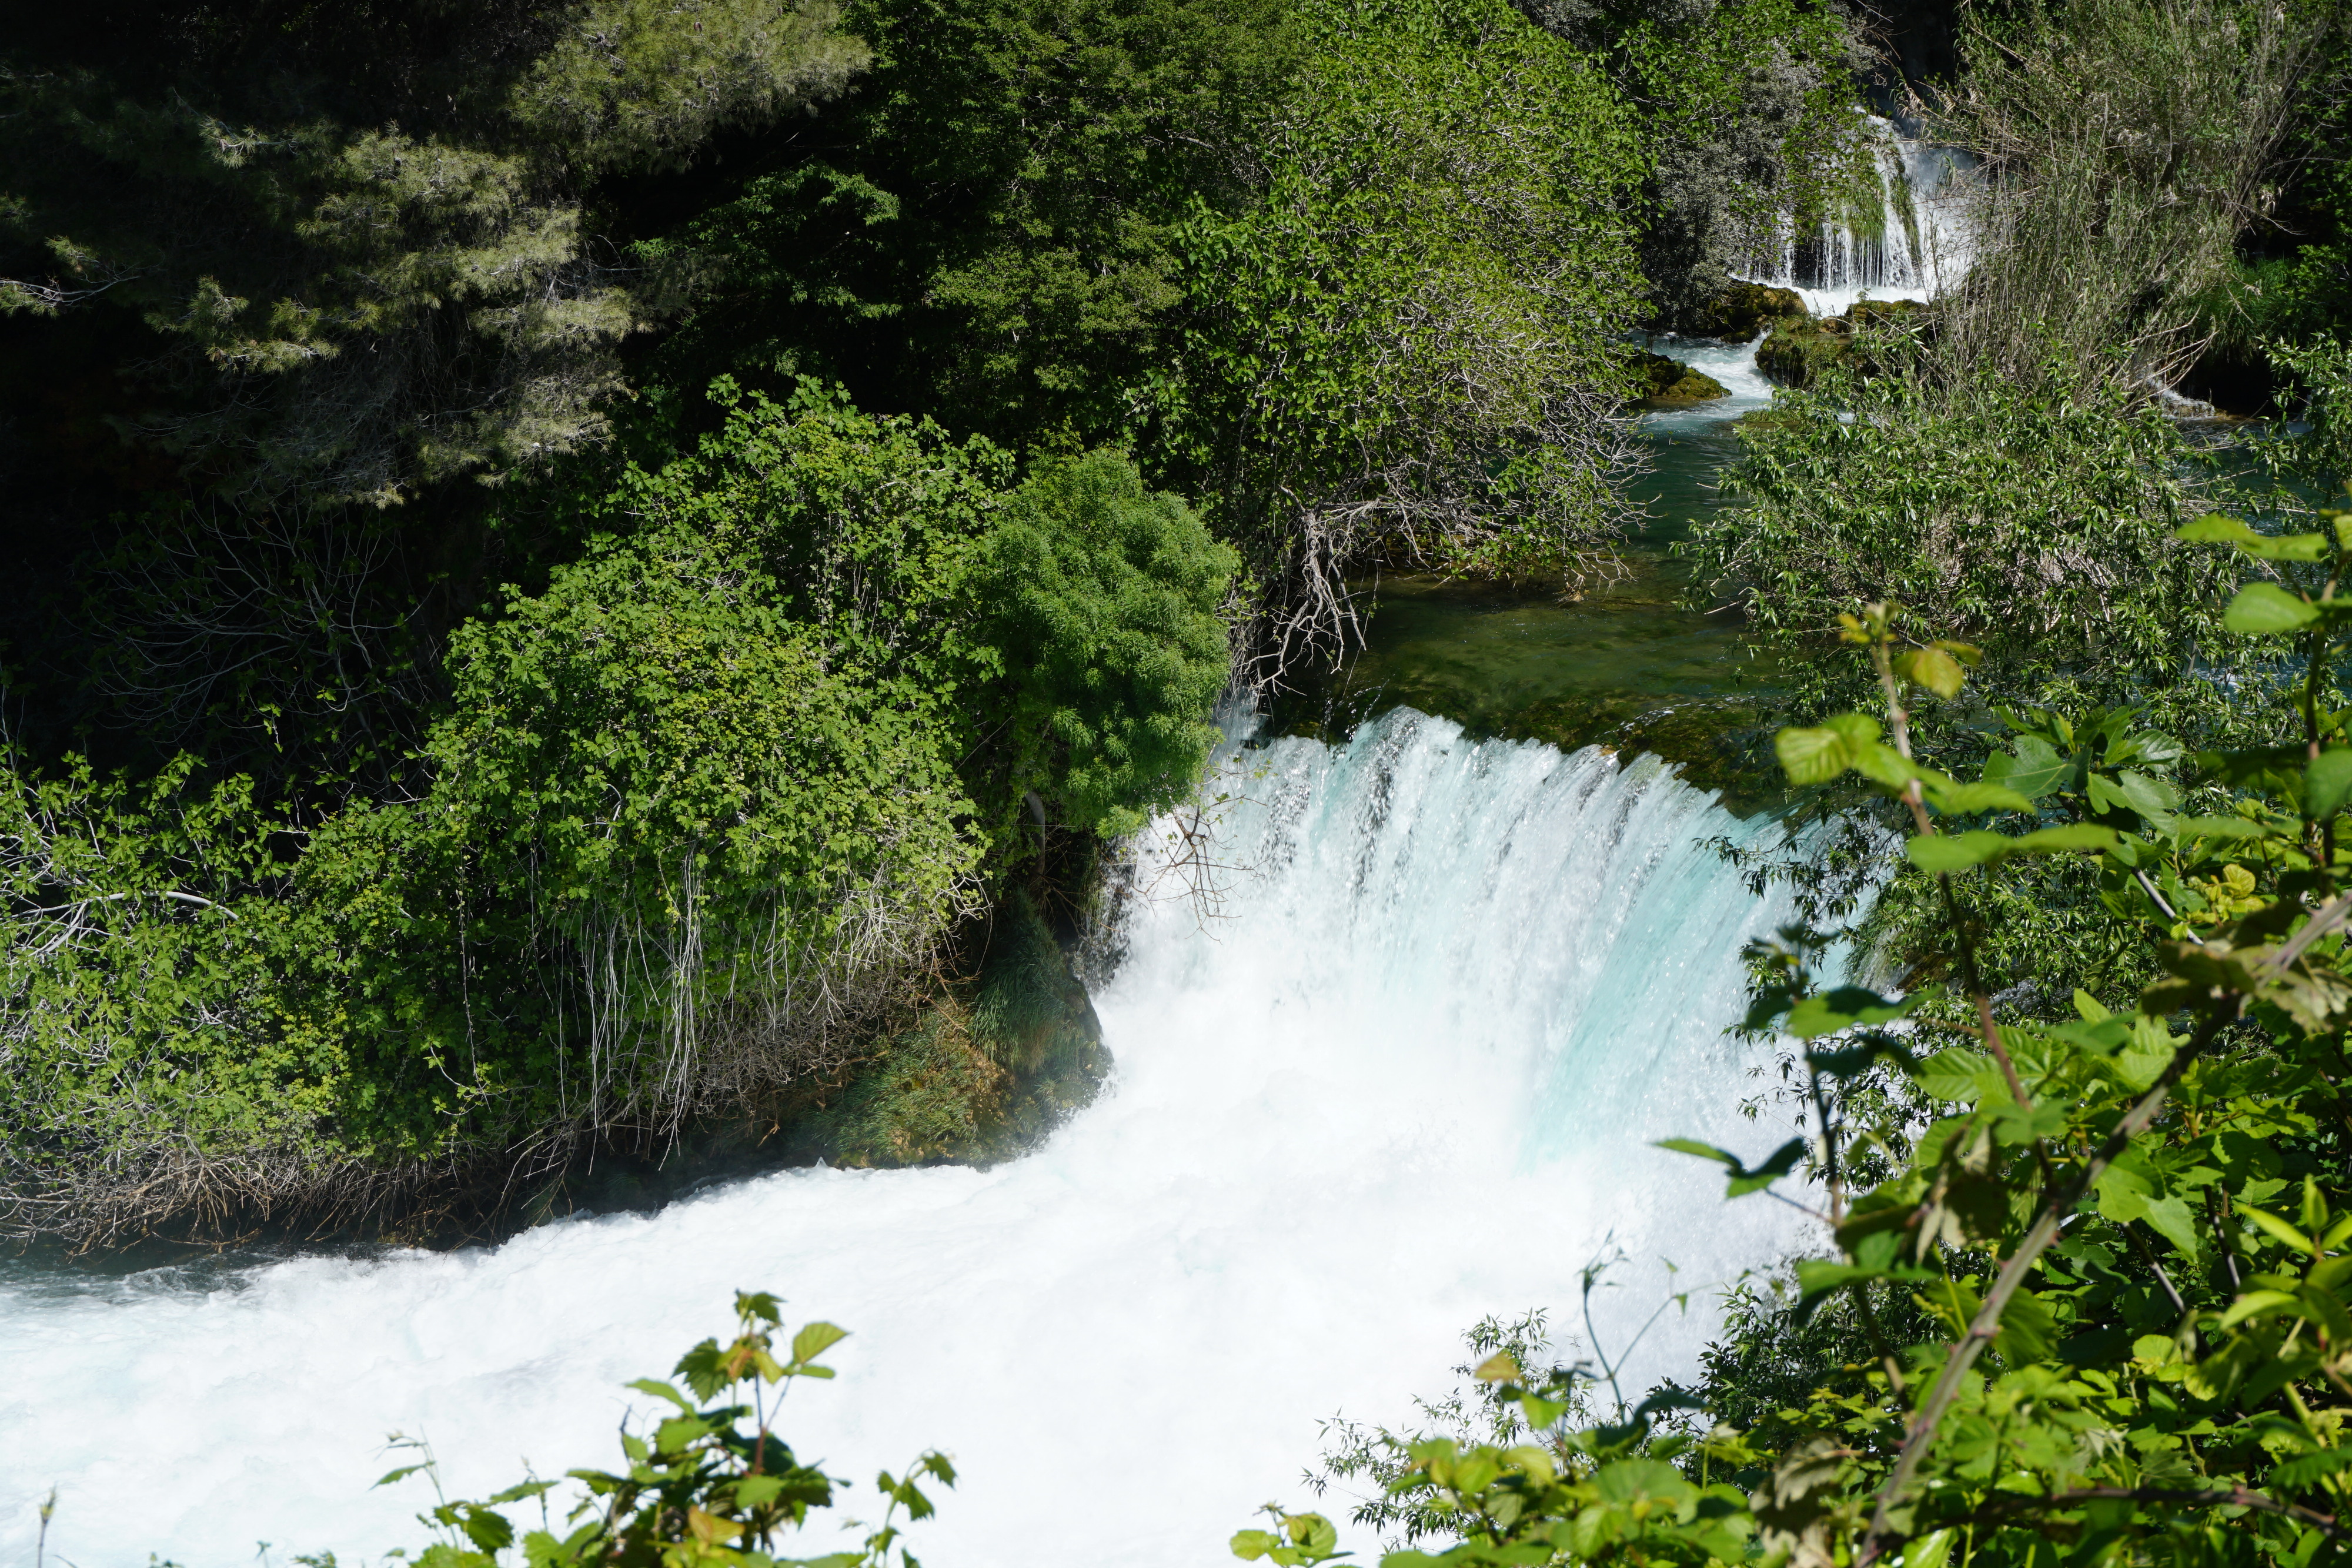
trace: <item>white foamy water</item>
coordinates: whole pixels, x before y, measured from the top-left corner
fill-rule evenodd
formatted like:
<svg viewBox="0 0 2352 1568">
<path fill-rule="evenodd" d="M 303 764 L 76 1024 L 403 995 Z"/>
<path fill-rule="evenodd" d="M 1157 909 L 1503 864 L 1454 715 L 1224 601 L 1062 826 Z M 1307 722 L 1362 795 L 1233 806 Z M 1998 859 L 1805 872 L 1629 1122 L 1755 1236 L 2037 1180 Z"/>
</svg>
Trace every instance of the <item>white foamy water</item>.
<svg viewBox="0 0 2352 1568">
<path fill-rule="evenodd" d="M 1877 177 L 1882 221 L 1860 230 L 1842 221 L 1827 221 L 1803 232 L 1784 222 L 1769 253 L 1757 258 L 1751 275 L 1756 281 L 1794 289 L 1815 317 L 1844 315 L 1860 298 L 1927 300 L 1959 282 L 1974 258 L 1974 239 L 1967 207 L 1973 189 L 1973 157 L 1960 150 L 1900 136 L 1891 123 L 1875 116 L 1864 116 Z"/>
<path fill-rule="evenodd" d="M 37 1498 L 58 1487 L 49 1552 L 82 1568 L 143 1563 L 152 1551 L 194 1568 L 332 1549 L 347 1566 L 420 1541 L 421 1485 L 371 1492 L 391 1430 L 429 1437 L 455 1496 L 614 1458 L 628 1377 L 663 1374 L 687 1343 L 720 1329 L 736 1286 L 778 1290 L 793 1322 L 826 1317 L 855 1331 L 832 1354 L 839 1380 L 794 1387 L 782 1426 L 798 1450 L 857 1482 L 843 1512 L 872 1518 L 871 1473 L 940 1446 L 964 1472 L 914 1546 L 936 1568 L 1213 1564 L 1259 1502 L 1305 1500 L 1297 1480 L 1328 1414 L 1400 1418 L 1412 1395 L 1445 1387 L 1461 1331 L 1482 1315 L 1547 1305 L 1568 1326 L 1580 1269 L 1611 1234 L 1633 1257 L 1605 1297 L 1604 1335 L 1621 1338 L 1668 1290 L 1702 1285 L 1783 1253 L 1798 1239 L 1791 1213 L 1759 1197 L 1725 1206 L 1712 1168 L 1646 1146 L 1679 1132 L 1759 1154 L 1786 1134 L 1738 1118 L 1745 1059 L 1719 1032 L 1740 1008 L 1739 945 L 1783 915 L 1752 899 L 1700 840 L 1749 831 L 1654 763 L 1465 739 L 1453 724 L 1399 712 L 1338 749 L 1293 739 L 1238 756 L 1222 852 L 1252 867 L 1205 933 L 1182 902 L 1147 904 L 1130 917 L 1126 960 L 1096 998 L 1118 1071 L 1103 1097 L 1030 1156 L 992 1170 L 791 1171 L 717 1189 L 654 1215 L 565 1221 L 484 1250 L 282 1261 L 205 1288 L 163 1274 L 105 1282 L 16 1272 L 0 1278 L 0 1561 L 30 1562 Z M 1635 1381 L 1688 1366 L 1708 1324 L 1703 1309 L 1653 1336 Z M 808 1555 L 846 1544 L 828 1525 L 799 1543 Z"/>
<path fill-rule="evenodd" d="M 1724 386 L 1728 395 L 1680 409 L 1653 411 L 1642 416 L 1644 426 L 1666 431 L 1689 430 L 1738 417 L 1770 405 L 1774 386 L 1757 367 L 1757 355 L 1764 339 L 1762 334 L 1746 343 L 1727 343 L 1713 340 L 1662 337 L 1643 340 L 1645 349 L 1696 369 Z"/>
</svg>

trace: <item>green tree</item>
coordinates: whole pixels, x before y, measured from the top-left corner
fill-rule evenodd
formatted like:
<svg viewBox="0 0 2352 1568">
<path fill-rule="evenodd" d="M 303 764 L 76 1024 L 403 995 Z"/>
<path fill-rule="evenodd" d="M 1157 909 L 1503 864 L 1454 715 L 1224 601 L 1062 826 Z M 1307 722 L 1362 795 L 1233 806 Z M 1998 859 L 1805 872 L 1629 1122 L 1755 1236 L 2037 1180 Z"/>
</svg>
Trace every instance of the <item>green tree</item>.
<svg viewBox="0 0 2352 1568">
<path fill-rule="evenodd" d="M 982 548 L 971 596 L 983 618 L 979 631 L 1004 690 L 1008 797 L 1036 790 L 1055 799 L 1062 822 L 1108 838 L 1134 830 L 1147 815 L 1191 796 L 1217 732 L 1206 718 L 1228 675 L 1227 630 L 1219 614 L 1237 562 L 1176 497 L 1147 492 L 1132 464 L 1115 453 L 1049 465 L 1014 496 Z"/>
<path fill-rule="evenodd" d="M 1170 395 L 1174 468 L 1213 502 L 1213 521 L 1240 549 L 1267 613 L 1251 651 L 1276 669 L 1312 645 L 1336 646 L 1351 617 L 1346 576 L 1374 559 L 1493 576 L 1576 575 L 1606 568 L 1628 450 L 1613 413 L 1627 390 L 1615 338 L 1635 313 L 1634 226 L 1624 210 L 1643 170 L 1631 115 L 1593 64 L 1498 0 L 1366 0 L 1307 7 L 1302 21 L 1310 49 L 1296 87 L 1258 134 L 1268 158 L 1262 196 L 1230 215 L 1203 206 L 1187 236 L 1198 319 Z"/>
<path fill-rule="evenodd" d="M 603 406 L 620 386 L 615 343 L 669 308 L 676 280 L 620 272 L 597 255 L 581 204 L 590 182 L 618 172 L 677 166 L 724 128 L 758 124 L 835 95 L 867 58 L 828 5 L 761 0 L 585 0 L 555 8 L 361 6 L 246 9 L 234 17 L 201 7 L 151 7 L 134 19 L 100 9 L 57 13 L 9 32 L 0 68 L 0 312 L 131 311 L 149 336 L 119 423 L 181 457 L 203 484 L 267 504 L 356 499 L 388 505 L 450 475 L 511 476 L 603 434 Z"/>
</svg>

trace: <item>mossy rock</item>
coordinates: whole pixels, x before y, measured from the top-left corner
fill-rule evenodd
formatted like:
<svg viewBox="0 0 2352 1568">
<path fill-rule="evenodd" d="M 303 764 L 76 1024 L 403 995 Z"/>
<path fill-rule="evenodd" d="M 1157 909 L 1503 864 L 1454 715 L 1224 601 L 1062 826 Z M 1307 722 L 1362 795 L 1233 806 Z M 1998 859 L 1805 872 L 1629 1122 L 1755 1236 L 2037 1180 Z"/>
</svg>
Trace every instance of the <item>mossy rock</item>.
<svg viewBox="0 0 2352 1568">
<path fill-rule="evenodd" d="M 1800 388 L 1812 386 L 1825 367 L 1846 357 L 1859 336 L 1873 329 L 1925 326 L 1928 308 L 1916 300 L 1858 300 L 1844 315 L 1817 319 L 1792 318 L 1775 322 L 1757 353 L 1759 372 L 1778 384 Z M 1870 366 L 1857 366 L 1862 374 L 1870 374 Z"/>
<path fill-rule="evenodd" d="M 1654 409 L 1682 408 L 1728 396 L 1727 389 L 1699 371 L 1663 355 L 1646 352 L 1637 354 L 1633 367 L 1640 392 L 1635 405 Z"/>
<path fill-rule="evenodd" d="M 1691 333 L 1744 342 L 1750 340 L 1771 323 L 1784 318 L 1807 316 L 1803 298 L 1792 289 L 1735 279 L 1725 289 L 1698 308 L 1685 324 Z"/>
<path fill-rule="evenodd" d="M 1016 889 L 996 909 L 977 982 L 938 998 L 858 1073 L 837 1101 L 817 1114 L 814 1130 L 836 1163 L 857 1166 L 899 1166 L 956 1161 L 987 1164 L 1017 1155 L 1093 1099 L 1108 1073 L 1108 1059 L 1090 1000 L 1053 935 L 1025 894 Z"/>
</svg>

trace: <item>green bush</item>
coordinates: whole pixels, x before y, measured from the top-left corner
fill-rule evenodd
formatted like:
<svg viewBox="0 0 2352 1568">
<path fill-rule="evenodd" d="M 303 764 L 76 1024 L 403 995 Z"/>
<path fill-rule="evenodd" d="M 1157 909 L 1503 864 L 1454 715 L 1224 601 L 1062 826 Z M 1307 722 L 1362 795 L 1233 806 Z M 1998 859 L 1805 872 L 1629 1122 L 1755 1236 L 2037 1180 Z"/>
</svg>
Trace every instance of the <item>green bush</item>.
<svg viewBox="0 0 2352 1568">
<path fill-rule="evenodd" d="M 490 1159 L 551 1164 L 581 1137 L 667 1140 L 691 1116 L 773 1106 L 801 1085 L 833 1082 L 936 995 L 943 945 L 982 884 L 1034 852 L 1025 797 L 1082 831 L 1120 832 L 1190 789 L 1215 733 L 1206 719 L 1228 664 L 1222 621 L 1234 560 L 1174 497 L 1150 495 L 1117 454 L 1060 461 L 1017 486 L 1005 454 L 917 421 L 872 417 L 811 386 L 786 406 L 724 389 L 727 422 L 685 458 L 625 475 L 592 518 L 600 528 L 582 559 L 452 634 L 444 665 L 450 698 L 413 760 L 424 782 L 413 800 L 353 803 L 305 828 L 262 810 L 244 779 L 201 787 L 187 758 L 140 789 L 78 767 L 54 781 L 13 770 L 1 848 L 16 919 L 0 964 L 13 1088 L 1 1111 L 8 1226 L 99 1233 L 240 1206 L 345 1212 L 394 1188 Z M 1036 1071 L 1028 1022 L 1014 1020 L 928 1122 L 992 1114 L 1005 1070 Z"/>
<path fill-rule="evenodd" d="M 1118 454 L 1100 453 L 1049 465 L 1013 496 L 979 549 L 971 592 L 980 622 L 977 632 L 1005 693 L 1011 793 L 1034 789 L 1055 801 L 1063 823 L 1113 837 L 1138 828 L 1148 812 L 1171 805 L 1192 791 L 1217 732 L 1206 720 L 1229 672 L 1226 629 L 1218 615 L 1238 562 L 1177 497 L 1148 493 L 1131 463 Z"/>
<path fill-rule="evenodd" d="M 2127 388 L 2073 396 L 2050 379 L 2019 383 L 1984 373 L 1947 387 L 1923 373 L 1888 373 L 1862 382 L 1834 371 L 1819 389 L 1779 392 L 1771 419 L 1742 423 L 1742 454 L 1721 478 L 1738 503 L 1699 519 L 1685 549 L 1711 603 L 1728 596 L 1743 609 L 1758 652 L 1779 656 L 1794 712 L 1811 716 L 1855 700 L 1864 687 L 1849 667 L 1818 656 L 1835 636 L 1839 614 L 1859 601 L 1901 601 L 1952 636 L 1983 643 L 1987 658 L 1969 688 L 1988 701 L 2158 702 L 2173 726 L 2224 702 L 2224 693 L 2199 671 L 2244 658 L 2221 634 L 2219 617 L 2235 572 L 2229 563 L 2176 542 L 2173 532 L 2210 504 L 2211 486 L 2176 424 Z"/>
</svg>

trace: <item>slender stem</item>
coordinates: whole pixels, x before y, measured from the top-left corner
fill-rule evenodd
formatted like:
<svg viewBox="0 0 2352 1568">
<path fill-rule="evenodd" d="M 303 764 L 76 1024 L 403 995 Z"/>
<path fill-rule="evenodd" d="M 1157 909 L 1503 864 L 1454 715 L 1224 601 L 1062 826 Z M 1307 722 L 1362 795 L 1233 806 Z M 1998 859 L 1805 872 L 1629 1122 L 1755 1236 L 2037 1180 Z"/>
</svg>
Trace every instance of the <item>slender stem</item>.
<svg viewBox="0 0 2352 1568">
<path fill-rule="evenodd" d="M 2015 1513 L 2068 1508 L 2094 1500 L 2126 1500 L 2220 1507 L 2238 1507 L 2298 1520 L 2333 1540 L 2352 1539 L 2352 1531 L 2346 1530 L 2334 1516 L 2271 1497 L 2241 1486 L 2207 1490 L 2163 1488 L 2091 1487 L 2042 1496 L 2011 1493 L 1999 1494 L 1968 1517 L 1968 1522 L 1993 1522 Z"/>
<path fill-rule="evenodd" d="M 1962 1339 L 1956 1344 L 1908 1432 L 1894 1469 L 1880 1490 L 1873 1518 L 1854 1559 L 1855 1568 L 1865 1568 L 1891 1545 L 1890 1511 L 1916 1474 L 1939 1423 L 1958 1393 L 1967 1371 L 1997 1334 L 2001 1314 L 2044 1249 L 2055 1239 L 2062 1221 L 2131 1141 L 2152 1123 L 2179 1077 L 2238 1011 L 2236 1005 L 2211 1013 L 2195 1038 L 2178 1050 L 2154 1085 L 2133 1105 L 2073 1179 L 2053 1194 L 2001 1270 Z"/>
<path fill-rule="evenodd" d="M 2185 1301 L 2153 1251 L 2127 1221 L 2117 1223 L 2117 1227 L 2136 1253 L 2151 1270 L 2177 1312 L 2184 1313 L 2188 1311 Z"/>
<path fill-rule="evenodd" d="M 1948 873 L 1938 873 L 1937 877 L 1941 897 L 1957 941 L 1965 987 L 1976 1007 L 1980 1037 L 2001 1071 L 2015 1104 L 2027 1111 L 2032 1107 L 2001 1037 L 1979 974 Z M 1915 760 L 1909 732 L 1909 716 L 1883 638 L 1873 642 L 1870 651 L 1886 703 L 1895 749 L 1907 761 Z M 1915 778 L 1899 796 L 1909 809 L 1919 837 L 1937 837 L 1937 831 L 1926 809 L 1920 782 Z"/>
</svg>

